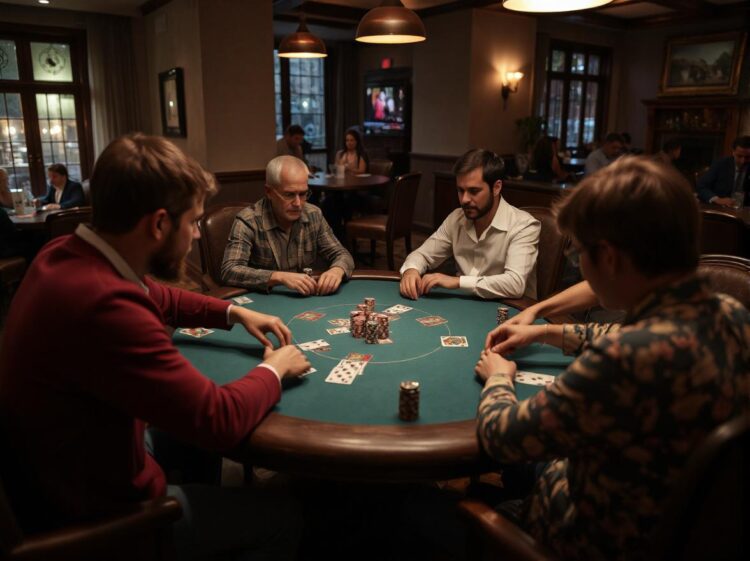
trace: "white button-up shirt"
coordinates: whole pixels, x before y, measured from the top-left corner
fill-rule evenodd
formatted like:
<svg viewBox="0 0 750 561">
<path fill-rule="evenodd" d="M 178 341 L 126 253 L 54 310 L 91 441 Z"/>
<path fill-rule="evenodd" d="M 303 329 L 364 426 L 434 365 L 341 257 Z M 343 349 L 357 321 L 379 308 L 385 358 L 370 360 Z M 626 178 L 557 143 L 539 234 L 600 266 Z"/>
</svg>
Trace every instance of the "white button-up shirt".
<svg viewBox="0 0 750 561">
<path fill-rule="evenodd" d="M 502 199 L 489 227 L 477 238 L 474 222 L 466 218 L 462 209 L 457 209 L 450 214 L 436 231 L 417 249 L 407 257 L 400 271 L 402 275 L 407 269 L 415 269 L 422 274 L 437 267 L 452 255 L 455 260 L 460 274 L 459 285 L 463 291 L 485 298 L 518 298 L 525 296 L 536 299 L 536 263 L 541 224 L 527 212 L 517 209 Z"/>
</svg>

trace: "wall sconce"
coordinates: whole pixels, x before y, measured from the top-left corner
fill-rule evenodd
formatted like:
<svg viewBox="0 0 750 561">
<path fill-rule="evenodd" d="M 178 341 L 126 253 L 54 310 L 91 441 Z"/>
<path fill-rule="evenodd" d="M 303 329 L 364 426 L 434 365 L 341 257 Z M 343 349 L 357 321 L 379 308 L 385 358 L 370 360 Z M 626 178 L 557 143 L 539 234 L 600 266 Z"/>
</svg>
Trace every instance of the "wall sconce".
<svg viewBox="0 0 750 561">
<path fill-rule="evenodd" d="M 510 93 L 517 93 L 519 84 L 524 75 L 522 72 L 507 72 L 503 81 L 501 92 L 504 109 L 507 105 L 507 100 Z"/>
</svg>

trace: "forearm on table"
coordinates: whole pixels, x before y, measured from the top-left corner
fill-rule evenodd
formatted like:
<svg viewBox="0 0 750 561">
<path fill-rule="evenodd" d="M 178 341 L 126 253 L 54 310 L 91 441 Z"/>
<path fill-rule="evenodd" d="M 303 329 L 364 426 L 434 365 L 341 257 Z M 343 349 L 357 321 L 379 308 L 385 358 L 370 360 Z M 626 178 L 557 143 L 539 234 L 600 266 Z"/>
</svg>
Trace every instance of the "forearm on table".
<svg viewBox="0 0 750 561">
<path fill-rule="evenodd" d="M 583 281 L 553 296 L 530 307 L 535 313 L 536 317 L 544 317 L 550 315 L 571 313 L 585 310 L 593 306 L 598 305 L 599 301 L 587 281 Z"/>
<path fill-rule="evenodd" d="M 270 279 L 275 271 L 253 268 L 246 265 L 231 265 L 233 264 L 225 264 L 222 268 L 222 280 L 224 284 L 231 286 L 236 286 L 251 289 L 256 289 L 263 290 L 273 285 Z"/>
</svg>

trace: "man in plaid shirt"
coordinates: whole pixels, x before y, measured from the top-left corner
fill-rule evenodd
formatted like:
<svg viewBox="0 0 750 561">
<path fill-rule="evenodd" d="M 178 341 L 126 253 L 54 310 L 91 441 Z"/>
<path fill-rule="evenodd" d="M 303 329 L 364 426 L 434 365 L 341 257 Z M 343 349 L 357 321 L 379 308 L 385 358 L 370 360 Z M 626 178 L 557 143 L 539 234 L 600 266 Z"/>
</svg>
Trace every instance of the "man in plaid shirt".
<svg viewBox="0 0 750 561">
<path fill-rule="evenodd" d="M 279 156 L 270 161 L 266 169 L 265 197 L 242 211 L 236 216 L 225 252 L 222 267 L 222 279 L 225 284 L 259 290 L 267 290 L 281 284 L 304 295 L 324 295 L 334 293 L 344 278 L 350 277 L 354 267 L 353 256 L 340 244 L 317 206 L 305 204 L 310 192 L 307 185 L 308 169 L 304 162 L 291 156 Z M 303 268 L 312 268 L 319 253 L 330 266 L 317 280 L 303 273 Z"/>
</svg>

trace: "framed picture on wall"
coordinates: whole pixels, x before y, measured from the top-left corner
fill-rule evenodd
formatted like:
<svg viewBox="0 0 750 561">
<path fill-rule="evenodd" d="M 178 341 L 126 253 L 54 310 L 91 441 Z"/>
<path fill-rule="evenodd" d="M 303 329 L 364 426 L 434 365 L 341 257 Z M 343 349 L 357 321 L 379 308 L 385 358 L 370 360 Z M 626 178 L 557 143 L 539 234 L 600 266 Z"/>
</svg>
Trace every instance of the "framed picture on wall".
<svg viewBox="0 0 750 561">
<path fill-rule="evenodd" d="M 159 74 L 160 95 L 162 126 L 164 136 L 179 137 L 187 137 L 185 110 L 183 72 L 182 68 L 173 68 Z"/>
<path fill-rule="evenodd" d="M 739 30 L 717 34 L 680 38 L 673 38 L 667 41 L 660 95 L 697 95 L 736 94 L 746 45 L 747 33 Z"/>
</svg>

